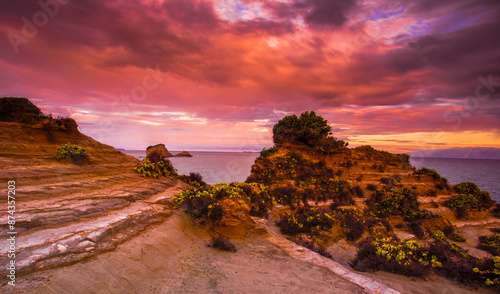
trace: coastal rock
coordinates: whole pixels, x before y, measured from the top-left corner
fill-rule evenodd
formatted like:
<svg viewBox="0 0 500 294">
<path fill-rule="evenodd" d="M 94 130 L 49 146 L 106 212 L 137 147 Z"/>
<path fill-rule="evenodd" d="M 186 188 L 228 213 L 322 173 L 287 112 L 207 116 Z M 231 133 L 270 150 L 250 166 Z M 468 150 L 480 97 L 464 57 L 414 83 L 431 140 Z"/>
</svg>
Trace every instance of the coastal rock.
<svg viewBox="0 0 500 294">
<path fill-rule="evenodd" d="M 146 151 L 146 155 L 148 156 L 153 152 L 157 152 L 160 156 L 165 157 L 171 157 L 173 156 L 167 149 L 164 144 L 159 144 L 155 145 L 147 147 Z"/>
<path fill-rule="evenodd" d="M 193 157 L 190 153 L 186 151 L 183 151 L 175 155 L 175 157 Z"/>
<path fill-rule="evenodd" d="M 74 263 L 97 254 L 115 249 L 118 245 L 138 234 L 153 224 L 162 222 L 170 216 L 173 211 L 169 208 L 155 203 L 159 198 L 167 200 L 182 189 L 182 183 L 174 178 L 164 178 L 160 180 L 142 177 L 133 170 L 139 161 L 135 158 L 82 134 L 76 129 L 53 129 L 55 142 L 47 136 L 47 130 L 36 125 L 8 122 L 0 122 L 0 181 L 4 183 L 15 181 L 16 202 L 15 213 L 16 220 L 15 229 L 17 233 L 16 274 L 22 276 L 39 270 L 59 267 Z M 91 164 L 79 166 L 56 160 L 59 145 L 69 143 L 82 147 L 89 155 Z M 0 238 L 6 238 L 9 234 L 9 227 L 5 218 L 0 220 Z M 0 263 L 8 263 L 8 248 L 0 248 Z M 0 209 L 7 212 L 7 201 L 0 203 Z M 6 269 L 1 269 L 0 275 L 6 278 Z"/>
</svg>

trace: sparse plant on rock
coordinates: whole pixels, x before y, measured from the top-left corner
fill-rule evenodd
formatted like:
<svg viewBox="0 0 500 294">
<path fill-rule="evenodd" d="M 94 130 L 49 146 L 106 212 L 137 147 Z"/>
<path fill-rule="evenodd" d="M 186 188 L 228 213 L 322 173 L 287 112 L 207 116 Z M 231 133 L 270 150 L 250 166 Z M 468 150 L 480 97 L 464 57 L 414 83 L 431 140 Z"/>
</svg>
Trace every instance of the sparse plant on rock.
<svg viewBox="0 0 500 294">
<path fill-rule="evenodd" d="M 77 145 L 72 145 L 69 143 L 61 145 L 58 149 L 58 153 L 56 157 L 56 160 L 67 159 L 65 160 L 73 162 L 75 165 L 79 165 L 86 161 L 90 162 L 89 156 L 87 152 L 81 147 Z"/>
<path fill-rule="evenodd" d="M 218 236 L 212 237 L 207 246 L 210 247 L 220 250 L 225 251 L 232 252 L 236 252 L 237 250 L 235 246 L 229 239 L 229 238 L 220 235 Z"/>
</svg>

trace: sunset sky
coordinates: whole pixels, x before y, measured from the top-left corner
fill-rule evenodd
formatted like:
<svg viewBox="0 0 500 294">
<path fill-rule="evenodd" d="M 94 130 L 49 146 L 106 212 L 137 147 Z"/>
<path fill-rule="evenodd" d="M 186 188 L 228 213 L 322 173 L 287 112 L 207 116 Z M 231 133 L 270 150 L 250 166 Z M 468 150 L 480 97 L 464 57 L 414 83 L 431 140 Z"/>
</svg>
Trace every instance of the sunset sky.
<svg viewBox="0 0 500 294">
<path fill-rule="evenodd" d="M 118 148 L 143 149 L 152 144 L 163 143 L 171 150 L 257 150 L 272 146 L 272 126 L 285 115 L 313 109 L 331 124 L 334 137 L 350 141 L 350 146 L 369 145 L 389 151 L 404 152 L 422 149 L 461 147 L 500 147 L 500 0 L 424 0 L 420 1 L 328 0 L 225 1 L 221 0 L 106 0 L 17 0 L 0 2 L 0 97 L 27 97 L 45 112 L 75 118 L 82 133 Z"/>
</svg>

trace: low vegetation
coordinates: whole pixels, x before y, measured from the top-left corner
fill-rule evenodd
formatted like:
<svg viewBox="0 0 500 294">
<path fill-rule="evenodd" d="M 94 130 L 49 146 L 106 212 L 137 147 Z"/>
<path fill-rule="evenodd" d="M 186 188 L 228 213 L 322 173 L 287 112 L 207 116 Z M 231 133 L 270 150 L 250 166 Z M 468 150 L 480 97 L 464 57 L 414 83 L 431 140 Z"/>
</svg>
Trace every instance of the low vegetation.
<svg viewBox="0 0 500 294">
<path fill-rule="evenodd" d="M 490 287 L 500 290 L 500 285 L 499 281 L 500 275 L 500 257 L 496 256 L 491 258 L 482 259 L 474 258 L 466 251 L 457 245 L 443 240 L 444 235 L 437 234 L 434 242 L 428 245 L 424 246 L 413 240 L 409 239 L 401 240 L 397 238 L 367 239 L 361 243 L 356 258 L 352 261 L 351 266 L 356 269 L 362 271 L 371 271 L 382 270 L 409 276 L 424 277 L 428 276 L 433 273 L 452 279 L 468 286 L 474 287 L 483 286 Z"/>
<path fill-rule="evenodd" d="M 234 244 L 226 237 L 220 235 L 218 236 L 212 237 L 207 245 L 209 247 L 211 247 L 219 250 L 231 252 L 236 252 L 237 250 Z"/>
<path fill-rule="evenodd" d="M 174 196 L 174 201 L 177 205 L 185 208 L 187 212 L 200 221 L 204 223 L 210 221 L 216 222 L 223 218 L 231 204 L 247 205 L 249 214 L 261 217 L 267 216 L 268 210 L 277 202 L 269 193 L 266 187 L 263 185 L 252 183 L 232 183 L 230 184 L 222 184 L 210 185 L 202 187 L 192 188 L 182 192 Z"/>
<path fill-rule="evenodd" d="M 69 162 L 71 162 L 75 164 L 75 165 L 79 165 L 87 161 L 90 165 L 90 161 L 88 153 L 81 147 L 77 145 L 72 145 L 69 143 L 61 145 L 58 149 L 58 153 L 56 157 L 56 160 L 61 161 L 59 160 L 65 159 Z"/>
<path fill-rule="evenodd" d="M 457 194 L 452 197 L 447 203 L 448 207 L 454 211 L 457 218 L 466 218 L 471 210 L 482 210 L 491 208 L 495 203 L 491 196 L 488 192 L 480 190 L 480 189 L 475 183 L 469 182 L 465 182 L 458 184 L 453 187 Z"/>
<path fill-rule="evenodd" d="M 207 186 L 207 184 L 203 179 L 200 173 L 198 173 L 190 172 L 189 175 L 180 175 L 179 178 L 180 179 L 185 182 L 197 188 L 202 188 Z"/>
<path fill-rule="evenodd" d="M 386 229 L 392 230 L 388 224 L 382 220 L 368 216 L 357 210 L 324 208 L 313 207 L 311 208 L 301 208 L 293 213 L 284 215 L 276 222 L 283 233 L 294 236 L 300 234 L 304 234 L 308 236 L 320 236 L 331 231 L 335 227 L 341 228 L 348 241 L 357 241 L 362 237 L 363 233 L 369 231 L 376 226 L 386 226 Z"/>
<path fill-rule="evenodd" d="M 480 236 L 479 239 L 480 243 L 479 248 L 483 250 L 487 251 L 494 255 L 499 256 L 500 256 L 500 233 L 496 233 L 488 236 Z"/>
<path fill-rule="evenodd" d="M 168 159 L 163 159 L 156 162 L 152 162 L 147 158 L 145 158 L 133 169 L 144 177 L 151 177 L 157 179 L 161 176 L 166 177 L 177 176 L 177 172 Z"/>
<path fill-rule="evenodd" d="M 30 124 L 34 124 L 43 120 L 47 121 L 44 126 L 46 128 L 51 127 L 51 128 L 74 129 L 77 125 L 75 121 L 68 117 L 59 117 L 55 118 L 50 114 L 44 114 L 39 108 L 26 98 L 12 97 L 4 97 L 0 99 L 0 122 L 12 122 Z"/>
<path fill-rule="evenodd" d="M 436 170 L 423 167 L 423 168 L 420 169 L 416 171 L 416 174 L 421 175 L 426 175 L 432 177 L 433 180 L 440 183 L 448 183 L 448 180 L 440 175 Z"/>
</svg>

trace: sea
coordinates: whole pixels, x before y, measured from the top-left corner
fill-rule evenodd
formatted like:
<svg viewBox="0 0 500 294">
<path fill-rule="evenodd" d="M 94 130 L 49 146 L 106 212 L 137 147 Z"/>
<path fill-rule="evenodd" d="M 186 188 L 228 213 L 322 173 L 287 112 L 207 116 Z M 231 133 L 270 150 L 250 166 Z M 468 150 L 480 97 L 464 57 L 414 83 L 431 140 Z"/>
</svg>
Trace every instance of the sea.
<svg viewBox="0 0 500 294">
<path fill-rule="evenodd" d="M 194 157 L 172 157 L 168 158 L 179 174 L 189 175 L 190 172 L 195 172 L 200 174 L 205 182 L 209 184 L 239 182 L 244 182 L 250 174 L 252 165 L 260 154 L 259 152 L 215 152 L 193 151 L 188 152 Z M 146 155 L 146 151 L 124 150 L 124 153 L 135 157 L 142 160 Z M 174 155 L 180 152 L 170 151 Z"/>
<path fill-rule="evenodd" d="M 258 152 L 215 152 L 194 151 L 190 152 L 193 157 L 173 157 L 169 158 L 173 166 L 177 169 L 178 173 L 187 175 L 191 172 L 196 172 L 201 174 L 205 182 L 209 184 L 237 182 L 243 182 L 250 175 L 251 167 L 259 154 Z M 414 157 L 410 157 L 410 163 L 417 168 L 425 167 L 437 170 L 443 177 L 447 178 L 452 185 L 468 181 L 475 182 L 481 189 L 489 192 L 495 201 L 500 202 L 500 160 L 477 159 L 422 158 Z M 139 159 L 146 157 L 146 152 L 138 150 L 124 150 L 123 152 Z M 172 150 L 173 154 L 179 153 Z"/>
<path fill-rule="evenodd" d="M 435 169 L 439 174 L 447 179 L 453 185 L 463 182 L 475 182 L 482 190 L 490 192 L 491 196 L 495 201 L 500 202 L 500 160 L 496 159 L 466 159 L 444 158 L 426 158 L 410 157 L 410 163 L 417 168 L 425 167 Z"/>
</svg>

